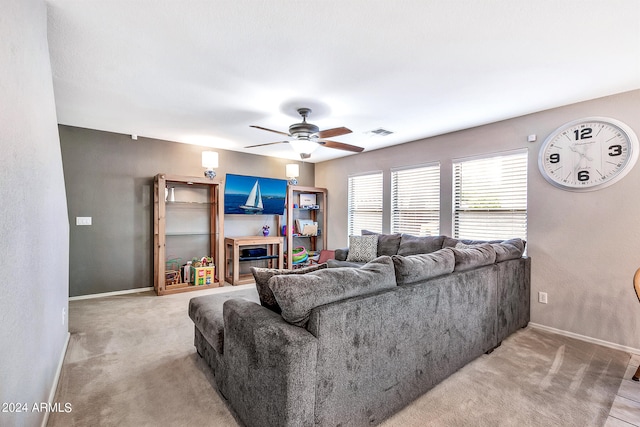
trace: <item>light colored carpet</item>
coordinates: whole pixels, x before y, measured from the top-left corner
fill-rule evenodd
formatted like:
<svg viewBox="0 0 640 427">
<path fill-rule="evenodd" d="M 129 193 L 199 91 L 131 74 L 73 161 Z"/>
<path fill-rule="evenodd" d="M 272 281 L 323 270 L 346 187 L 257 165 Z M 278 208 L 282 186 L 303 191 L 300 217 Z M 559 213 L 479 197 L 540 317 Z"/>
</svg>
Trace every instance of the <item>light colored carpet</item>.
<svg viewBox="0 0 640 427">
<path fill-rule="evenodd" d="M 235 426 L 239 425 L 214 386 L 215 382 L 207 366 L 197 355 L 193 346 L 193 325 L 187 314 L 188 299 L 213 291 L 203 291 L 195 293 L 158 297 L 151 292 L 70 302 L 69 315 L 71 337 L 60 379 L 55 401 L 72 405 L 71 413 L 51 413 L 48 426 Z M 383 423 L 385 427 L 410 426 L 603 426 L 630 359 L 626 353 L 538 330 L 528 328 L 513 335 L 491 354 L 482 356 L 453 375 L 435 388 Z"/>
<path fill-rule="evenodd" d="M 527 328 L 514 334 L 491 354 L 480 357 L 457 372 L 406 408 L 389 419 L 382 426 L 570 426 L 604 426 L 630 358 L 629 354 L 555 334 L 531 328 Z"/>
</svg>

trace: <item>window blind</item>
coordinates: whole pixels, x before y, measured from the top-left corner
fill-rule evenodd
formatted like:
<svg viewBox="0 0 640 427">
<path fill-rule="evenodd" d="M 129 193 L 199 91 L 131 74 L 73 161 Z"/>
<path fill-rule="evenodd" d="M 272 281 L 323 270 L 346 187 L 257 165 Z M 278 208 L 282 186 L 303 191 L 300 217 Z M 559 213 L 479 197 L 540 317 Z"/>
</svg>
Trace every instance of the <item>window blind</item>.
<svg viewBox="0 0 640 427">
<path fill-rule="evenodd" d="M 365 229 L 371 231 L 381 233 L 382 229 L 383 195 L 383 176 L 382 172 L 371 173 L 371 174 L 352 176 L 348 177 L 348 231 L 349 235 L 360 235 L 361 230 Z"/>
<path fill-rule="evenodd" d="M 458 238 L 486 240 L 491 239 L 505 239 L 514 237 L 527 238 L 527 151 L 484 158 L 453 162 L 454 185 L 454 237 Z"/>
<path fill-rule="evenodd" d="M 438 163 L 416 167 L 391 170 L 391 233 L 406 233 L 414 235 L 440 235 L 440 229 L 439 218 L 440 214 L 440 165 Z"/>
</svg>

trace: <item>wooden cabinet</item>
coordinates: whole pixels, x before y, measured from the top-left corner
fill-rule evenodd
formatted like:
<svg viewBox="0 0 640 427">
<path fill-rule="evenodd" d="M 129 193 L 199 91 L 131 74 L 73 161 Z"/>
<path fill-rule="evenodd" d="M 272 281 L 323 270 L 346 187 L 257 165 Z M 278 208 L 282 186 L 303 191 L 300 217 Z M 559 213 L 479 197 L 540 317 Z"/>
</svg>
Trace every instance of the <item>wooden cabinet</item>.
<svg viewBox="0 0 640 427">
<path fill-rule="evenodd" d="M 231 237 L 225 238 L 225 280 L 233 285 L 253 283 L 254 279 L 252 274 L 240 274 L 240 262 L 249 261 L 267 261 L 270 268 L 283 268 L 283 238 L 276 236 L 245 236 L 241 237 Z M 247 255 L 243 254 L 242 247 L 266 247 L 264 254 L 256 255 Z M 277 260 L 277 266 L 273 263 Z"/>
<path fill-rule="evenodd" d="M 223 194 L 221 181 L 204 178 L 162 174 L 157 174 L 154 180 L 154 289 L 158 295 L 163 295 L 215 287 L 223 285 L 224 272 L 223 253 Z M 183 265 L 195 258 L 200 259 L 205 256 L 210 257 L 215 265 L 215 270 L 212 280 L 206 280 L 204 285 L 197 286 L 184 280 Z"/>
<path fill-rule="evenodd" d="M 327 248 L 327 232 L 328 227 L 327 208 L 327 190 L 324 188 L 289 185 L 287 193 L 287 202 L 285 220 L 279 219 L 279 232 L 282 233 L 283 226 L 285 226 L 286 268 L 290 269 L 295 267 L 293 260 L 293 249 L 297 247 L 304 247 L 310 256 L 322 250 Z M 310 224 L 317 223 L 317 231 L 313 233 L 313 227 L 307 229 L 308 234 L 304 233 L 304 224 Z"/>
</svg>

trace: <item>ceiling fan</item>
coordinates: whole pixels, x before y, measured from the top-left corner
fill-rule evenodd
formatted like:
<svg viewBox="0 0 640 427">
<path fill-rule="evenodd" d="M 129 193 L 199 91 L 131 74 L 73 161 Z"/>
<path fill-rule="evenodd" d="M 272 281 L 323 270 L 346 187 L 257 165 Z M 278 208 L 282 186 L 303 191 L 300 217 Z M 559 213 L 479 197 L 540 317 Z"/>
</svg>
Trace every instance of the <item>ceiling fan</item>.
<svg viewBox="0 0 640 427">
<path fill-rule="evenodd" d="M 292 140 L 287 140 L 248 146 L 244 148 L 250 148 L 285 143 L 289 143 L 295 151 L 299 153 L 302 159 L 308 159 L 312 152 L 321 145 L 330 148 L 354 152 L 362 152 L 364 148 L 356 146 L 328 140 L 324 139 L 348 134 L 353 131 L 345 127 L 339 127 L 320 131 L 317 126 L 306 121 L 307 117 L 312 110 L 309 108 L 298 108 L 297 111 L 303 119 L 301 123 L 292 124 L 289 128 L 289 133 L 279 131 L 253 125 L 251 127 L 280 134 L 292 138 Z"/>
</svg>

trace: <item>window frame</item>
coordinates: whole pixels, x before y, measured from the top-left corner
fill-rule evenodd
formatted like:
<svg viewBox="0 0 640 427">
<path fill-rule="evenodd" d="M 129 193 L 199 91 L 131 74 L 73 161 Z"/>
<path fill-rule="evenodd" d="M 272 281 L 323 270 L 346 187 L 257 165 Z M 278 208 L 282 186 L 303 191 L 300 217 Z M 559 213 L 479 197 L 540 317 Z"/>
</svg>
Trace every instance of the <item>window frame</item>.
<svg viewBox="0 0 640 427">
<path fill-rule="evenodd" d="M 362 173 L 354 174 L 348 176 L 347 201 L 347 229 L 348 235 L 360 235 L 363 228 L 373 232 L 382 233 L 383 227 L 384 203 L 384 175 L 382 170 L 376 170 Z M 352 198 L 353 180 L 357 180 L 366 177 L 376 178 L 379 182 L 373 182 L 367 185 L 373 187 L 377 184 L 379 193 L 374 195 L 373 200 L 379 201 L 379 205 L 374 203 L 374 209 L 359 209 L 354 212 L 353 202 Z M 355 220 L 352 215 L 358 212 L 365 213 L 370 213 L 373 218 L 379 216 L 379 226 L 373 226 L 370 220 L 363 219 Z M 357 230 L 353 228 L 360 226 L 360 229 Z"/>
<path fill-rule="evenodd" d="M 517 238 L 527 239 L 528 219 L 528 185 L 529 157 L 528 148 L 506 151 L 471 157 L 452 159 L 452 234 L 454 238 L 478 240 Z M 479 161 L 496 161 L 500 158 L 508 158 L 513 157 L 513 165 L 503 164 L 500 173 L 499 185 L 476 195 L 478 206 L 474 208 L 462 207 L 464 196 L 459 193 L 464 185 L 461 175 L 464 174 L 459 165 L 468 164 Z M 474 185 L 489 185 L 491 180 L 486 178 L 487 173 L 483 177 L 474 177 L 471 192 L 475 189 Z M 500 208 L 494 208 L 489 205 L 496 202 L 498 198 L 502 198 Z M 504 174 L 512 171 L 510 180 L 504 186 Z M 502 224 L 493 228 L 484 228 L 483 224 Z M 524 166 L 524 171 L 520 170 L 518 174 L 513 172 Z M 498 213 L 502 217 L 500 222 L 496 220 Z M 462 220 L 464 216 L 470 217 L 467 221 Z M 492 201 L 482 200 L 492 198 Z M 524 163 L 518 166 L 519 161 Z M 483 166 L 488 169 L 487 165 Z"/>
<path fill-rule="evenodd" d="M 441 165 L 439 161 L 391 168 L 390 197 L 390 233 L 406 233 L 414 235 L 439 235 L 441 226 L 440 222 L 441 206 Z M 413 193 L 411 187 L 400 189 L 398 180 L 403 178 L 407 181 L 419 182 L 421 179 L 428 178 L 427 198 L 423 200 L 419 192 Z M 405 173 L 412 173 L 417 176 L 411 178 L 401 176 Z M 428 206 L 423 209 L 415 207 L 422 202 Z M 415 221 L 403 220 L 401 216 L 413 217 Z M 416 203 L 409 200 L 403 200 L 407 197 L 418 199 Z M 430 201 L 435 196 L 435 210 Z M 415 226 L 421 222 L 420 229 L 416 230 Z M 430 222 L 436 225 L 427 226 Z M 426 170 L 423 175 L 420 170 Z"/>
</svg>

